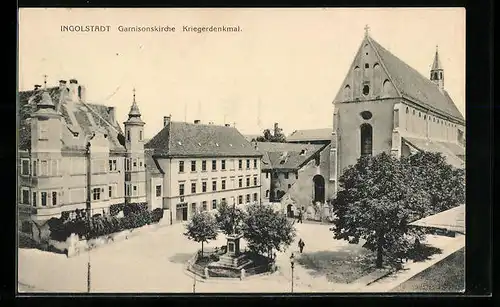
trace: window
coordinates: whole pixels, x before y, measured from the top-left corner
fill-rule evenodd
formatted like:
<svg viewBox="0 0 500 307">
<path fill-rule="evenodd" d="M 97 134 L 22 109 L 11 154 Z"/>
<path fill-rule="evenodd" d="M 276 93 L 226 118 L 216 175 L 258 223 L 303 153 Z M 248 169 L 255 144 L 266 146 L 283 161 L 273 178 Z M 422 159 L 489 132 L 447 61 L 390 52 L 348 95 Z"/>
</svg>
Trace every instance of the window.
<svg viewBox="0 0 500 307">
<path fill-rule="evenodd" d="M 133 162 L 133 168 L 135 169 L 137 166 L 137 159 L 134 159 Z"/>
<path fill-rule="evenodd" d="M 139 140 L 141 140 L 142 142 L 143 136 L 143 132 L 141 131 L 143 130 L 139 131 Z"/>
<path fill-rule="evenodd" d="M 238 197 L 238 204 L 242 204 L 243 202 L 243 196 L 241 195 L 239 196 Z"/>
<path fill-rule="evenodd" d="M 130 169 L 130 159 L 126 159 L 126 169 L 124 170 L 129 171 Z"/>
<path fill-rule="evenodd" d="M 179 184 L 179 195 L 182 196 L 184 195 L 184 184 Z"/>
<path fill-rule="evenodd" d="M 202 210 L 205 211 L 207 210 L 207 201 L 203 201 L 202 204 Z"/>
<path fill-rule="evenodd" d="M 365 68 L 369 68 L 369 64 L 367 63 L 365 63 Z"/>
<path fill-rule="evenodd" d="M 257 186 L 257 177 L 255 177 L 254 176 L 253 181 L 254 186 Z"/>
<path fill-rule="evenodd" d="M 29 172 L 30 161 L 27 159 L 22 159 L 21 162 L 21 174 L 26 176 L 29 175 L 30 171 Z"/>
<path fill-rule="evenodd" d="M 40 140 L 44 140 L 48 139 L 48 123 L 46 122 L 39 122 L 39 138 Z"/>
<path fill-rule="evenodd" d="M 212 200 L 212 209 L 216 209 L 217 207 L 217 200 L 213 199 L 215 200 Z"/>
<path fill-rule="evenodd" d="M 368 120 L 372 118 L 372 113 L 369 111 L 363 111 L 362 113 L 361 111 L 361 116 L 364 120 Z"/>
<path fill-rule="evenodd" d="M 225 190 L 226 188 L 226 181 L 224 180 L 222 180 L 221 185 L 222 190 Z"/>
<path fill-rule="evenodd" d="M 266 173 L 266 179 L 270 178 L 269 177 L 269 173 Z"/>
<path fill-rule="evenodd" d="M 296 172 L 295 175 L 296 179 L 298 179 L 298 172 Z"/>
<path fill-rule="evenodd" d="M 40 161 L 40 175 L 43 176 L 47 176 L 48 174 L 48 161 L 44 160 Z"/>
<path fill-rule="evenodd" d="M 238 163 L 238 169 L 241 170 L 242 168 L 242 160 L 239 160 Z"/>
<path fill-rule="evenodd" d="M 141 170 L 142 168 L 143 164 L 142 160 L 139 160 L 139 165 Z"/>
<path fill-rule="evenodd" d="M 202 163 L 202 171 L 206 171 L 206 160 L 203 160 Z"/>
<path fill-rule="evenodd" d="M 133 194 L 135 197 L 138 193 L 137 192 L 137 187 L 135 184 L 133 187 Z"/>
<path fill-rule="evenodd" d="M 212 191 L 216 191 L 217 186 L 217 182 L 216 181 L 212 181 Z"/>
<path fill-rule="evenodd" d="M 47 192 L 41 192 L 41 204 L 42 206 L 46 206 L 47 204 Z"/>
<path fill-rule="evenodd" d="M 126 184 L 126 195 L 129 196 L 131 195 L 130 190 L 130 184 Z"/>
<path fill-rule="evenodd" d="M 259 194 L 255 193 L 253 195 L 253 201 L 257 201 L 258 199 L 258 195 Z"/>
<path fill-rule="evenodd" d="M 196 212 L 196 203 L 192 203 L 191 206 L 191 212 L 194 213 Z"/>
<path fill-rule="evenodd" d="M 246 161 L 246 168 L 249 169 L 250 169 L 250 161 L 248 158 Z"/>
<path fill-rule="evenodd" d="M 242 185 L 242 178 L 239 178 L 238 183 L 239 181 L 239 186 L 241 189 Z"/>
<path fill-rule="evenodd" d="M 269 190 L 266 190 L 265 195 L 266 198 L 269 198 Z"/>
<path fill-rule="evenodd" d="M 207 190 L 207 183 L 208 182 L 204 181 L 202 183 L 202 192 L 206 192 Z"/>
<path fill-rule="evenodd" d="M 258 168 L 257 167 L 257 159 L 254 159 L 254 169 Z"/>
<path fill-rule="evenodd" d="M 114 161 L 110 160 L 108 161 L 109 163 L 109 171 L 112 171 L 113 169 L 113 163 L 112 162 Z"/>
<path fill-rule="evenodd" d="M 94 188 L 93 191 L 93 200 L 100 200 L 100 196 L 101 188 Z"/>
<path fill-rule="evenodd" d="M 221 169 L 224 170 L 226 169 L 226 163 L 225 162 L 227 161 L 223 160 L 221 162 Z"/>
<path fill-rule="evenodd" d="M 161 197 L 162 189 L 161 190 L 161 185 L 156 185 L 156 197 Z"/>
<path fill-rule="evenodd" d="M 32 195 L 32 204 L 35 208 L 37 204 L 37 192 L 33 192 Z"/>
<path fill-rule="evenodd" d="M 361 156 L 373 155 L 372 154 L 372 129 L 371 125 L 367 124 L 363 124 L 362 126 L 361 124 Z"/>
<path fill-rule="evenodd" d="M 194 183 L 191 183 L 191 192 L 192 194 L 196 193 L 196 182 L 192 182 Z"/>
<path fill-rule="evenodd" d="M 288 189 L 292 188 L 291 187 L 291 184 L 288 184 Z"/>
<path fill-rule="evenodd" d="M 130 131 L 127 131 L 127 141 L 131 142 L 130 141 L 131 139 L 130 138 Z"/>
<path fill-rule="evenodd" d="M 32 172 L 33 176 L 37 176 L 37 161 L 33 161 L 33 165 Z"/>
<path fill-rule="evenodd" d="M 415 115 L 415 110 L 413 110 L 412 113 L 412 115 Z"/>
<path fill-rule="evenodd" d="M 226 198 L 222 198 L 221 201 L 221 203 L 226 203 L 227 205 L 226 200 Z"/>
<path fill-rule="evenodd" d="M 22 192 L 21 203 L 24 204 L 29 204 L 29 198 L 30 194 L 28 189 L 24 188 L 23 187 Z"/>
<path fill-rule="evenodd" d="M 370 92 L 370 90 L 369 85 L 364 85 L 363 88 L 363 95 L 365 95 L 365 96 L 369 94 Z"/>
<path fill-rule="evenodd" d="M 284 175 L 285 179 L 289 179 L 289 175 L 287 171 Z"/>
<path fill-rule="evenodd" d="M 250 194 L 246 194 L 246 203 L 249 203 L 250 201 Z"/>
<path fill-rule="evenodd" d="M 183 173 L 184 171 L 184 161 L 179 161 L 179 173 Z"/>
<path fill-rule="evenodd" d="M 52 205 L 55 206 L 57 205 L 57 192 L 52 192 Z"/>
<path fill-rule="evenodd" d="M 191 172 L 195 172 L 196 170 L 196 161 L 191 161 Z"/>
<path fill-rule="evenodd" d="M 217 167 L 216 169 L 216 160 L 212 160 L 212 171 L 216 171 Z"/>
<path fill-rule="evenodd" d="M 250 178 L 246 178 L 246 185 L 247 187 L 250 186 Z"/>
<path fill-rule="evenodd" d="M 109 186 L 108 189 L 108 197 L 111 198 L 112 198 L 112 190 L 113 192 L 112 186 Z"/>
</svg>

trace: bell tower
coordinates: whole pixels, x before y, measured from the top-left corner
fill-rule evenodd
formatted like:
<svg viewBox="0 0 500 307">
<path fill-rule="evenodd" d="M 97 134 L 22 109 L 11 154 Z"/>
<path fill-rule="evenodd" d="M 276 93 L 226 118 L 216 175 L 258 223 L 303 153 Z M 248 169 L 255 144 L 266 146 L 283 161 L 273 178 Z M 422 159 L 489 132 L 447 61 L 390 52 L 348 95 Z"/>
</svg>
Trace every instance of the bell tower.
<svg viewBox="0 0 500 307">
<path fill-rule="evenodd" d="M 125 130 L 125 145 L 126 149 L 125 168 L 125 199 L 126 203 L 133 203 L 146 202 L 146 182 L 144 156 L 144 127 L 145 123 L 141 120 L 141 114 L 136 101 L 135 87 L 133 90 L 133 101 L 128 116 L 128 120 L 124 122 Z"/>
<path fill-rule="evenodd" d="M 438 46 L 436 46 L 436 50 L 435 54 L 434 59 L 430 73 L 430 80 L 434 82 L 438 86 L 440 90 L 444 90 L 444 70 L 439 59 Z"/>
</svg>

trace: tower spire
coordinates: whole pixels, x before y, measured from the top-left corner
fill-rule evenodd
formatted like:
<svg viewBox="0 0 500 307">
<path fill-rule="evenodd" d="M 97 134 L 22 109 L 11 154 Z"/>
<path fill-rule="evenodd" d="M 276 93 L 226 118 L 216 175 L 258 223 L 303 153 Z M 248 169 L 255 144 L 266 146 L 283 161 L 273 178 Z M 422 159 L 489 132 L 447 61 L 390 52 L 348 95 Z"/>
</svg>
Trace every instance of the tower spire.
<svg viewBox="0 0 500 307">
<path fill-rule="evenodd" d="M 44 89 L 48 88 L 47 87 L 47 77 L 49 77 L 45 74 L 43 75 L 44 79 Z"/>
<path fill-rule="evenodd" d="M 365 36 L 368 37 L 369 36 L 369 32 L 370 28 L 368 24 L 366 24 L 364 28 L 365 32 Z"/>
<path fill-rule="evenodd" d="M 438 47 L 438 45 L 436 45 L 436 49 L 434 58 L 430 73 L 430 80 L 434 82 L 435 84 L 439 86 L 440 90 L 444 90 L 444 70 L 440 61 Z"/>
<path fill-rule="evenodd" d="M 134 86 L 133 91 L 133 100 L 132 105 L 130 111 L 128 115 L 129 115 L 129 119 L 134 117 L 139 118 L 140 118 L 141 114 L 136 101 L 136 90 Z"/>
</svg>

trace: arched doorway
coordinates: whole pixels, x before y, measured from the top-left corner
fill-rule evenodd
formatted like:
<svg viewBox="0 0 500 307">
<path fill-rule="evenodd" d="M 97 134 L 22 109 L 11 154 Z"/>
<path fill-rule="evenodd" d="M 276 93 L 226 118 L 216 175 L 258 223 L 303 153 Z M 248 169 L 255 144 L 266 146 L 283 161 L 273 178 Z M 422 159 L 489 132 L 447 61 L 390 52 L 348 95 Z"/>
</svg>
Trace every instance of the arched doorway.
<svg viewBox="0 0 500 307">
<path fill-rule="evenodd" d="M 325 201 L 325 181 L 322 175 L 317 175 L 313 177 L 314 187 L 314 202 L 319 202 L 324 203 Z"/>
<path fill-rule="evenodd" d="M 287 217 L 293 218 L 294 216 L 294 214 L 292 208 L 292 204 L 289 204 L 287 207 Z"/>
</svg>

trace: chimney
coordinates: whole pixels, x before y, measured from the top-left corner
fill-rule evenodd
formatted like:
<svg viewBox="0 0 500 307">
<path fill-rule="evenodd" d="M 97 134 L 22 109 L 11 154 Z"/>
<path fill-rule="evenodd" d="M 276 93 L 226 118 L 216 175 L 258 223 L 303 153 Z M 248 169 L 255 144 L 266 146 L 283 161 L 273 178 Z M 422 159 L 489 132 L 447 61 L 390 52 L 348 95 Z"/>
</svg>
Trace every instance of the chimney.
<svg viewBox="0 0 500 307">
<path fill-rule="evenodd" d="M 86 102 L 86 94 L 85 96 L 86 91 L 85 86 L 79 85 L 77 89 L 78 93 L 78 98 L 82 101 Z"/>
<path fill-rule="evenodd" d="M 199 124 L 200 122 L 200 120 L 194 120 L 194 124 Z"/>
<path fill-rule="evenodd" d="M 163 119 L 163 123 L 164 127 L 168 125 L 170 123 L 171 119 L 171 115 L 167 116 L 164 116 Z"/>
<path fill-rule="evenodd" d="M 230 124 L 225 124 L 225 127 L 230 127 Z"/>
<path fill-rule="evenodd" d="M 115 107 L 108 107 L 108 111 L 111 125 L 116 123 L 116 111 Z"/>
<path fill-rule="evenodd" d="M 67 87 L 66 86 L 67 81 L 65 80 L 59 80 L 59 89 L 61 90 Z"/>
<path fill-rule="evenodd" d="M 70 92 L 69 93 L 69 97 L 71 101 L 75 102 L 79 101 L 79 97 L 78 82 L 76 79 L 70 79 L 69 82 L 70 82 L 69 87 Z"/>
<path fill-rule="evenodd" d="M 274 123 L 274 135 L 276 135 L 280 132 L 279 131 L 278 123 Z"/>
<path fill-rule="evenodd" d="M 34 89 L 35 91 L 41 88 L 41 85 L 36 84 L 35 86 L 34 84 Z"/>
</svg>

